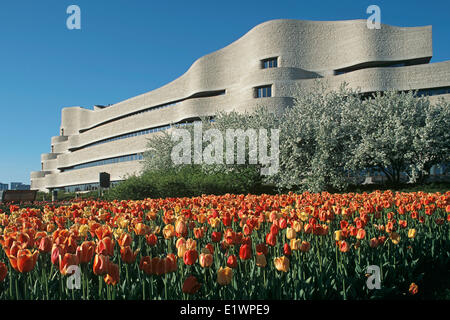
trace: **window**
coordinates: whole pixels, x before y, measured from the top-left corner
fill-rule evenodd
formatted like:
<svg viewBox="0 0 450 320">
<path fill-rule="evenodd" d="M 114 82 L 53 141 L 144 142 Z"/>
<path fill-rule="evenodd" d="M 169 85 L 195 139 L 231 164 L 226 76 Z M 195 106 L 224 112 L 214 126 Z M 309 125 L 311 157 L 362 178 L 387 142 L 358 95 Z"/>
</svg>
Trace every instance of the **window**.
<svg viewBox="0 0 450 320">
<path fill-rule="evenodd" d="M 278 57 L 273 57 L 275 58 L 271 58 L 262 60 L 262 68 L 264 69 L 271 68 L 275 68 L 277 67 L 277 63 Z"/>
<path fill-rule="evenodd" d="M 256 90 L 256 98 L 269 97 L 271 97 L 271 85 L 267 85 L 269 86 L 265 86 L 257 87 Z"/>
<path fill-rule="evenodd" d="M 144 154 L 140 153 L 138 154 L 123 156 L 95 161 L 90 162 L 73 166 L 74 167 L 65 168 L 61 169 L 61 172 L 63 172 L 92 167 L 122 162 L 138 160 L 143 160 L 143 155 Z"/>
</svg>

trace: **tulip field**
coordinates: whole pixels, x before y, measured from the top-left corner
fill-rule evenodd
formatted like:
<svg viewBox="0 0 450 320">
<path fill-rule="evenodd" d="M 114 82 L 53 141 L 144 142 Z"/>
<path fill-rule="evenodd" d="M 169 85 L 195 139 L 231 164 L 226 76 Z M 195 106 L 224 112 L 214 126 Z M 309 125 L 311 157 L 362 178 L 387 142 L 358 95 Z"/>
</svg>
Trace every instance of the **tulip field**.
<svg viewBox="0 0 450 320">
<path fill-rule="evenodd" d="M 417 298 L 450 299 L 450 191 L 442 193 L 376 191 L 371 193 L 349 193 L 343 194 L 315 193 L 268 195 L 207 195 L 191 198 L 146 199 L 141 201 L 121 201 L 85 200 L 63 203 L 8 204 L 0 207 L 0 300 L 38 300 L 149 300 L 272 299 L 350 299 Z M 372 274 L 368 266 L 379 267 L 379 288 L 369 288 L 368 283 Z"/>
</svg>

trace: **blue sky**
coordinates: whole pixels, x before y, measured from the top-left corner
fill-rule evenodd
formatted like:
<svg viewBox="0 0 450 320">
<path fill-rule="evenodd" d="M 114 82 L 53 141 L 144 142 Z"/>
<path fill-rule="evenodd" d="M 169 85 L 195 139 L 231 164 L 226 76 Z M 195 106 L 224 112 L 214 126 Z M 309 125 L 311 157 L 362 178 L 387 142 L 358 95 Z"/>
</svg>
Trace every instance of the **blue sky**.
<svg viewBox="0 0 450 320">
<path fill-rule="evenodd" d="M 28 0 L 1 0 L 0 5 L 0 151 L 0 182 L 7 183 L 14 181 L 29 183 L 29 172 L 40 170 L 40 154 L 50 152 L 50 138 L 59 134 L 61 108 L 69 106 L 80 106 L 90 108 L 95 104 L 112 104 L 157 88 L 182 75 L 197 58 L 221 48 L 236 40 L 256 25 L 267 20 L 283 18 L 311 20 L 342 20 L 367 18 L 366 9 L 371 3 L 380 6 L 382 23 L 405 27 L 433 25 L 433 62 L 450 60 L 450 22 L 448 15 L 450 4 L 448 0 L 418 1 L 363 1 L 337 0 L 304 1 L 296 0 L 220 1 L 86 0 Z M 66 26 L 67 6 L 75 4 L 81 8 L 81 30 L 68 30 Z"/>
</svg>

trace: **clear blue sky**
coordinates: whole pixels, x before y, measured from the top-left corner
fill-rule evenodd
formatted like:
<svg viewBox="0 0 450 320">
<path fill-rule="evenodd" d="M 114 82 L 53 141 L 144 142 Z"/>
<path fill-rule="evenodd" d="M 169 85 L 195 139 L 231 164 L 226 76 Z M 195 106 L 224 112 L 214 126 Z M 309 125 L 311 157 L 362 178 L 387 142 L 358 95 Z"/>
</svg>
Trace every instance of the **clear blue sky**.
<svg viewBox="0 0 450 320">
<path fill-rule="evenodd" d="M 330 0 L 308 1 L 294 0 L 250 1 L 242 0 L 210 1 L 96 0 L 1 0 L 0 8 L 0 182 L 7 183 L 14 181 L 29 183 L 29 172 L 40 170 L 40 154 L 50 152 L 50 138 L 59 134 L 61 108 L 69 106 L 79 106 L 91 108 L 93 104 L 112 104 L 160 87 L 183 74 L 197 58 L 221 48 L 236 40 L 256 25 L 267 20 L 283 18 L 311 20 L 342 20 L 367 18 L 366 8 L 373 3 L 380 6 L 382 23 L 405 27 L 433 25 L 433 62 L 450 60 L 450 4 L 449 0 L 409 1 L 380 1 Z M 81 9 L 81 30 L 70 30 L 66 29 L 67 7 L 76 3 Z"/>
</svg>

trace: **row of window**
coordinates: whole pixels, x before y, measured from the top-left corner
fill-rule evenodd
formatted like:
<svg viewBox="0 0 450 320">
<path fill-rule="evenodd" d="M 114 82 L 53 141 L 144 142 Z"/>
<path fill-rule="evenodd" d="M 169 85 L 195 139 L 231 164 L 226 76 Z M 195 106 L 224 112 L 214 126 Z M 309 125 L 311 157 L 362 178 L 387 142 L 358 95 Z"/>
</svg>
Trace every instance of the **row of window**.
<svg viewBox="0 0 450 320">
<path fill-rule="evenodd" d="M 98 190 L 99 186 L 99 185 L 98 181 L 97 183 L 92 183 L 75 185 L 67 186 L 63 188 L 62 189 L 66 192 L 74 192 L 91 191 Z M 110 186 L 111 187 L 113 187 L 120 183 L 122 181 L 111 181 Z"/>
<path fill-rule="evenodd" d="M 450 94 L 450 87 L 443 87 L 439 88 L 433 88 L 423 89 L 417 90 L 417 95 L 420 96 L 430 96 L 446 94 Z"/>
<path fill-rule="evenodd" d="M 339 75 L 355 71 L 363 69 L 374 68 L 394 67 L 403 67 L 408 65 L 410 65 L 404 62 L 398 62 L 400 63 L 396 63 L 388 64 L 390 63 L 378 65 L 372 65 L 368 66 L 366 65 L 362 65 L 346 68 L 338 70 L 334 70 L 334 75 Z"/>
<path fill-rule="evenodd" d="M 187 98 L 182 99 L 164 104 L 156 106 L 149 107 L 145 109 L 127 114 L 98 124 L 89 128 L 80 130 L 79 132 L 82 133 L 92 129 L 112 122 L 118 120 L 130 117 L 136 115 L 173 106 L 174 106 L 185 100 L 196 98 L 205 97 L 212 97 L 225 94 L 227 90 L 217 90 L 215 91 L 205 92 L 201 92 L 193 95 Z M 61 129 L 61 135 L 65 135 L 63 129 Z"/>
<path fill-rule="evenodd" d="M 192 121 L 188 122 L 184 122 L 171 125 L 166 125 L 158 127 L 151 128 L 138 131 L 117 136 L 101 140 L 84 146 L 79 149 L 82 149 L 111 142 L 124 139 L 153 133 L 166 130 L 172 127 L 179 127 L 192 124 L 196 122 L 197 121 Z M 210 119 L 211 122 L 215 120 L 211 119 Z"/>
<path fill-rule="evenodd" d="M 164 125 L 164 126 L 147 129 L 117 136 L 115 137 L 109 138 L 95 142 L 96 143 L 89 144 L 84 147 L 90 147 L 118 140 L 120 140 L 137 136 L 144 135 L 169 129 L 172 126 L 168 125 Z"/>
<path fill-rule="evenodd" d="M 140 153 L 136 154 L 134 154 L 106 159 L 89 162 L 73 166 L 74 167 L 66 168 L 62 169 L 61 172 L 64 172 L 69 171 L 98 166 L 116 163 L 131 161 L 142 160 L 144 156 Z"/>
<path fill-rule="evenodd" d="M 134 161 L 143 159 L 143 155 L 139 153 L 140 154 L 135 154 L 94 161 L 86 163 L 73 166 L 73 167 L 62 169 L 61 172 L 69 171 L 91 167 L 104 165 L 128 161 Z M 172 127 L 181 127 L 194 124 L 201 121 L 198 120 L 194 121 L 179 123 L 171 125 L 168 125 L 156 128 L 148 129 L 117 137 L 100 141 L 88 146 L 91 146 L 116 140 L 126 138 L 133 137 L 138 135 L 147 134 L 154 132 L 168 129 Z M 208 121 L 214 122 L 213 117 Z"/>
</svg>

